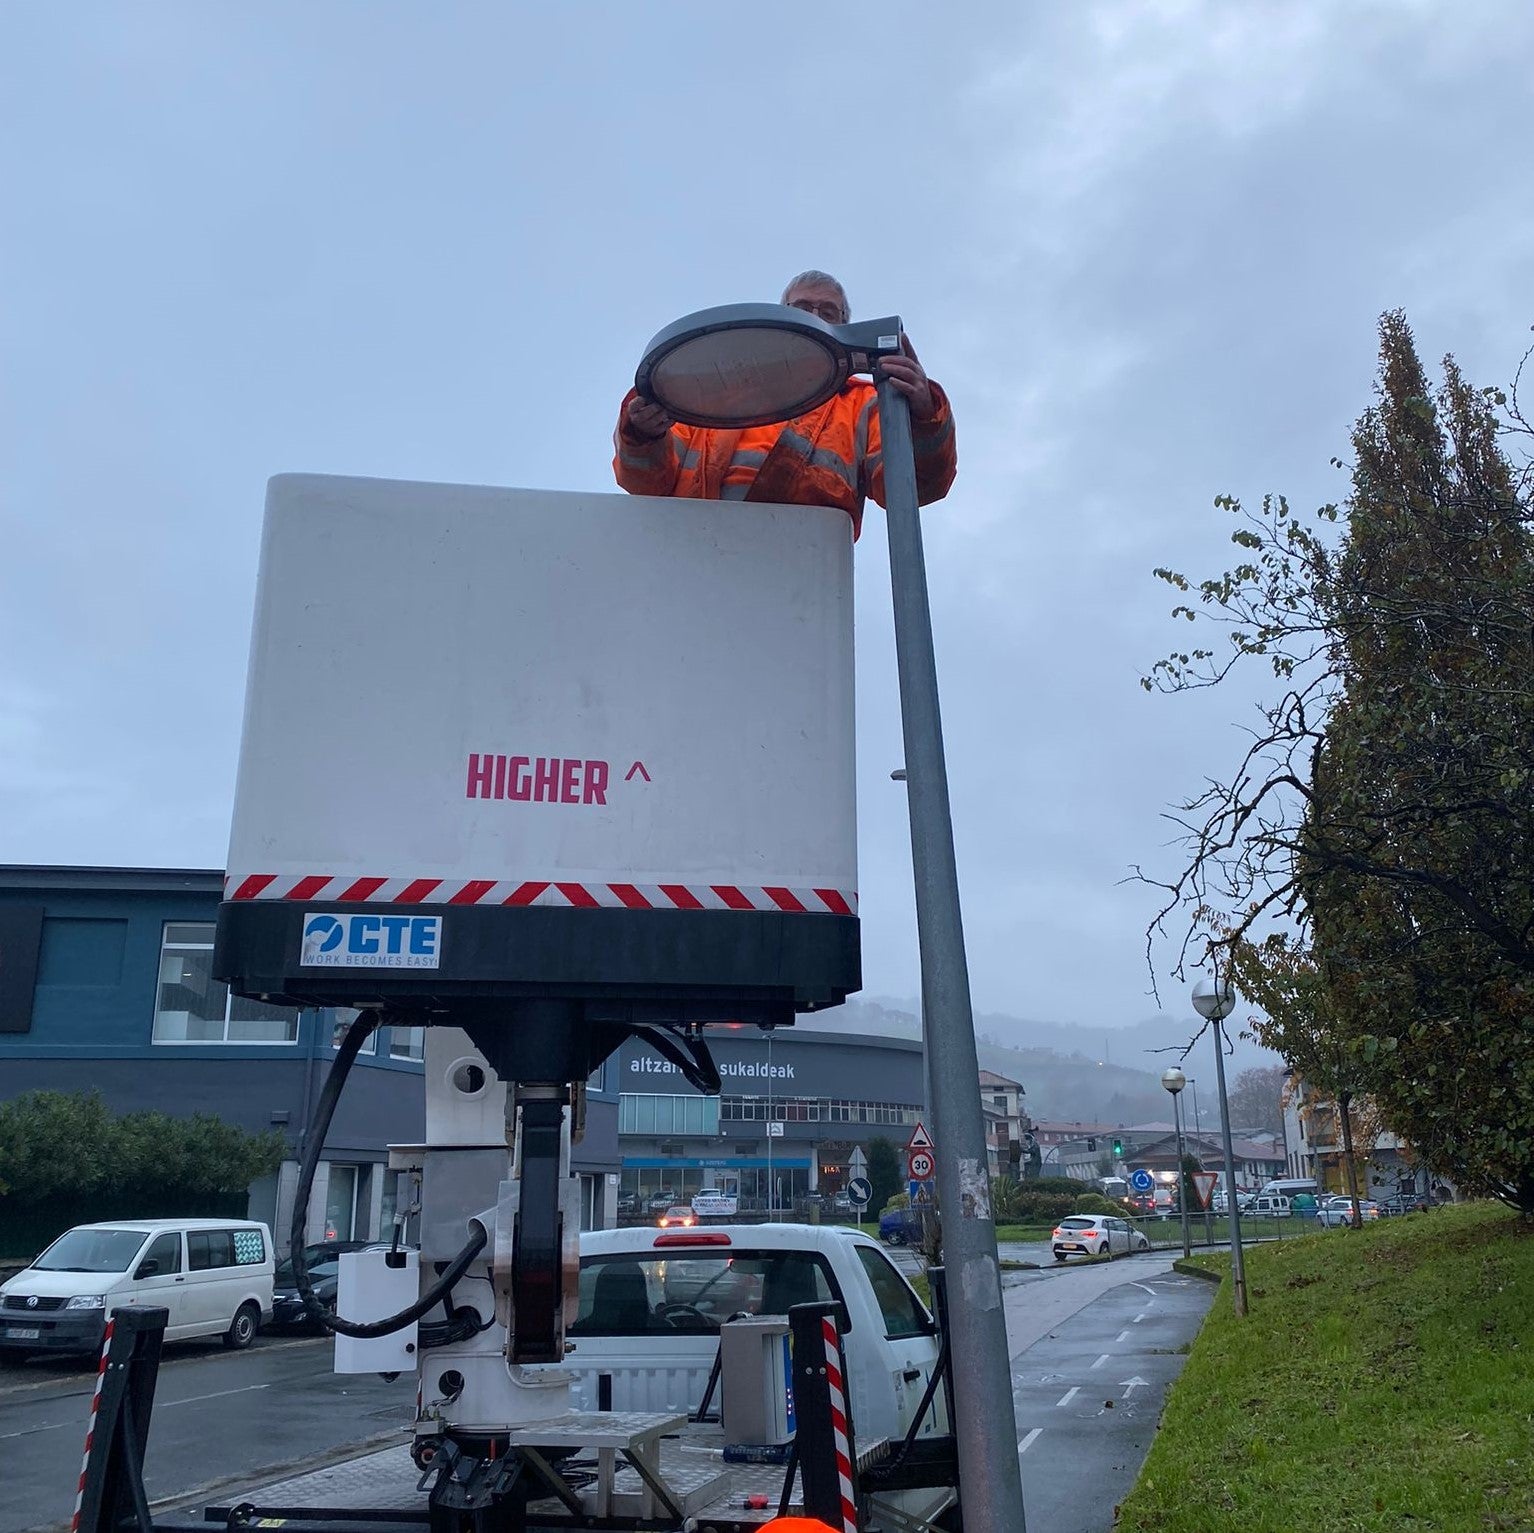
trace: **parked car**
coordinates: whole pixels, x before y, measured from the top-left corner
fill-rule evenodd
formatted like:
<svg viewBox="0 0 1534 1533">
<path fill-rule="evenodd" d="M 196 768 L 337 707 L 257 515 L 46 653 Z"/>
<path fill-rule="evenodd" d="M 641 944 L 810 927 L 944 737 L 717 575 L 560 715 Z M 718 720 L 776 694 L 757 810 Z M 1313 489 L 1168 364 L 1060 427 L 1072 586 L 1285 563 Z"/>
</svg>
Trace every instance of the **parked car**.
<svg viewBox="0 0 1534 1533">
<path fill-rule="evenodd" d="M 1149 1238 L 1125 1220 L 1109 1215 L 1073 1215 L 1064 1218 L 1052 1232 L 1051 1247 L 1056 1262 L 1063 1262 L 1070 1255 L 1109 1256 L 1150 1250 Z"/>
<path fill-rule="evenodd" d="M 1319 1223 L 1329 1227 L 1353 1225 L 1353 1207 L 1351 1197 L 1333 1196 L 1323 1200 L 1314 1212 Z M 1370 1200 L 1360 1200 L 1360 1212 L 1365 1222 L 1377 1220 L 1381 1217 L 1379 1206 Z"/>
<path fill-rule="evenodd" d="M 636 1192 L 629 1191 L 620 1193 L 617 1200 L 616 1211 L 619 1216 L 636 1216 L 640 1211 L 640 1195 Z"/>
<path fill-rule="evenodd" d="M 270 1233 L 264 1224 L 238 1220 L 176 1219 L 115 1221 L 78 1226 L 59 1236 L 30 1266 L 0 1286 L 0 1360 L 18 1362 L 31 1352 L 100 1352 L 107 1313 L 118 1307 L 161 1307 L 170 1311 L 164 1338 L 170 1341 L 220 1335 L 233 1350 L 250 1346 L 273 1307 L 273 1254 Z"/>
<path fill-rule="evenodd" d="M 909 1208 L 886 1211 L 879 1217 L 879 1239 L 891 1246 L 912 1245 L 921 1245 L 924 1233 L 922 1217 L 919 1211 Z"/>
<path fill-rule="evenodd" d="M 670 1206 L 657 1221 L 659 1228 L 689 1228 L 697 1224 L 698 1218 L 691 1205 L 679 1205 Z"/>
<path fill-rule="evenodd" d="M 646 1205 L 646 1211 L 650 1213 L 662 1213 L 676 1203 L 676 1198 L 671 1189 L 663 1189 L 658 1192 L 649 1196 Z"/>
<path fill-rule="evenodd" d="M 1243 1212 L 1247 1212 L 1256 1218 L 1287 1218 L 1292 1216 L 1291 1200 L 1287 1196 L 1277 1195 L 1259 1194 Z"/>
<path fill-rule="evenodd" d="M 335 1311 L 339 1271 L 340 1254 L 375 1248 L 371 1242 L 327 1240 L 306 1246 L 304 1250 L 305 1268 L 315 1295 L 330 1313 Z M 311 1320 L 298 1293 L 292 1258 L 288 1257 L 277 1265 L 275 1273 L 271 1323 L 275 1328 L 286 1329 L 297 1327 L 319 1329 L 317 1323 Z"/>
</svg>

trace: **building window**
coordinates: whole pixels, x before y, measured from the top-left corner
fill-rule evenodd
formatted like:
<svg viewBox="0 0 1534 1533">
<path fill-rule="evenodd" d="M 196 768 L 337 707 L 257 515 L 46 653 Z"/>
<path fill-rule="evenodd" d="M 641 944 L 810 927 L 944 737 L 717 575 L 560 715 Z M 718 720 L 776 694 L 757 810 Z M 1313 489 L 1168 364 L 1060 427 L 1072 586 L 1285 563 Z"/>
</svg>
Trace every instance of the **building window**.
<svg viewBox="0 0 1534 1533">
<path fill-rule="evenodd" d="M 816 1122 L 821 1120 L 823 1103 L 819 1100 L 788 1097 L 724 1096 L 719 1099 L 721 1117 L 728 1120 L 757 1122 L 772 1121 Z"/>
<path fill-rule="evenodd" d="M 229 987 L 212 977 L 213 924 L 168 922 L 163 929 L 157 998 L 152 1035 L 154 1043 L 291 1044 L 297 1039 L 298 1012 L 295 1008 L 272 1005 L 231 995 Z"/>
<path fill-rule="evenodd" d="M 404 1027 L 392 1027 L 389 1051 L 390 1057 L 421 1061 L 424 1056 L 424 1044 L 425 1028 L 420 1026 Z"/>
<path fill-rule="evenodd" d="M 332 1048 L 339 1049 L 347 1031 L 360 1013 L 357 1008 L 335 1008 L 330 1011 L 332 1019 Z M 370 1055 L 376 1053 L 378 1034 L 376 1029 L 363 1042 L 357 1053 Z"/>
<path fill-rule="evenodd" d="M 637 1093 L 622 1093 L 619 1099 L 619 1133 L 661 1135 L 713 1135 L 719 1131 L 720 1099 L 712 1096 L 691 1096 Z"/>
</svg>

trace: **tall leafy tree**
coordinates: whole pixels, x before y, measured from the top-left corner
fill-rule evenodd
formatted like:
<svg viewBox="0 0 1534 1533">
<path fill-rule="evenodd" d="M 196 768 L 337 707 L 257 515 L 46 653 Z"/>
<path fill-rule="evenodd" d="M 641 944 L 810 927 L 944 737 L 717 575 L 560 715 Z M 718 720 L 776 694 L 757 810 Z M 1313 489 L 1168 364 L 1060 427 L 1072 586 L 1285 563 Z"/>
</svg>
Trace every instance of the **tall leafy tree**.
<svg viewBox="0 0 1534 1533">
<path fill-rule="evenodd" d="M 1268 1131 L 1276 1134 L 1282 1134 L 1283 1096 L 1286 1072 L 1282 1065 L 1249 1067 L 1236 1075 L 1228 1095 L 1232 1121 L 1243 1127 Z"/>
<path fill-rule="evenodd" d="M 1244 561 L 1175 610 L 1227 626 L 1227 645 L 1170 655 L 1146 683 L 1170 691 L 1217 683 L 1238 663 L 1260 657 L 1283 686 L 1234 772 L 1182 807 L 1191 861 L 1171 883 L 1163 916 L 1184 905 L 1209 952 L 1269 961 L 1291 1060 L 1331 1061 L 1334 1087 L 1372 1099 L 1388 1125 L 1462 1185 L 1534 1212 L 1534 682 L 1534 558 L 1527 463 L 1513 465 L 1505 431 L 1528 431 L 1516 398 L 1471 388 L 1450 357 L 1437 390 L 1430 388 L 1403 315 L 1383 316 L 1377 401 L 1354 428 L 1350 497 L 1305 522 L 1271 497 L 1255 515 L 1227 497 Z M 1293 938 L 1287 952 L 1260 929 L 1272 918 Z M 1187 579 L 1163 569 L 1160 577 L 1192 595 Z"/>
</svg>

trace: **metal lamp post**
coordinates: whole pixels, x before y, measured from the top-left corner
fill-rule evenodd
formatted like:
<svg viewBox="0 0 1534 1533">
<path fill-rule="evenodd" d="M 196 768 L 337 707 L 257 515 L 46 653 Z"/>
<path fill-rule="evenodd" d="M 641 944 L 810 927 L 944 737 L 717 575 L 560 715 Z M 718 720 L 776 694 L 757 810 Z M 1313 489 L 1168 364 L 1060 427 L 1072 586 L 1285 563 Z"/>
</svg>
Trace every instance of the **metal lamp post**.
<svg viewBox="0 0 1534 1533">
<path fill-rule="evenodd" d="M 1225 1079 L 1222 1022 L 1236 1006 L 1235 992 L 1228 983 L 1206 977 L 1197 981 L 1192 994 L 1193 1005 L 1200 1016 L 1213 1023 L 1217 1079 L 1226 1179 L 1228 1216 L 1230 1224 L 1234 1310 L 1238 1316 L 1244 1316 L 1248 1309 L 1231 1129 Z"/>
<path fill-rule="evenodd" d="M 1178 1163 L 1178 1186 L 1183 1252 L 1185 1258 L 1192 1256 L 1187 1201 L 1187 1180 L 1183 1132 L 1179 1109 L 1180 1095 L 1186 1084 L 1186 1076 L 1180 1068 L 1170 1067 L 1162 1073 L 1161 1084 L 1172 1096 L 1174 1107 L 1174 1126 L 1176 1134 Z"/>
<path fill-rule="evenodd" d="M 966 1381 L 954 1404 L 965 1523 L 973 1528 L 1025 1530 L 1011 1374 L 988 1178 L 988 1158 L 956 868 L 909 408 L 905 397 L 881 377 L 877 386 L 922 984 L 922 1021 L 948 1283 L 952 1376 Z M 743 304 L 708 310 L 677 321 L 654 337 L 636 375 L 637 391 L 686 424 L 729 428 L 791 420 L 832 398 L 849 377 L 900 351 L 902 326 L 898 316 L 836 326 L 787 305 Z"/>
</svg>

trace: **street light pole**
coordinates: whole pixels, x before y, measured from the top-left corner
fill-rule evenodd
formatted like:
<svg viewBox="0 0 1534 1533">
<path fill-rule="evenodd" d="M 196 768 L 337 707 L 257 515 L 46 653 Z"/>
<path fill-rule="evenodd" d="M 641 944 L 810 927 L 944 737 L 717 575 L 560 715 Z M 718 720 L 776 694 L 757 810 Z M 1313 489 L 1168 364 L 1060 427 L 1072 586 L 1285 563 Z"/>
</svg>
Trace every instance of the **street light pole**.
<svg viewBox="0 0 1534 1533">
<path fill-rule="evenodd" d="M 1182 1126 L 1179 1110 L 1180 1095 L 1186 1084 L 1184 1072 L 1174 1066 L 1163 1072 L 1161 1080 L 1164 1087 L 1173 1097 L 1174 1111 L 1174 1127 L 1176 1135 L 1178 1164 L 1178 1198 L 1181 1217 L 1181 1227 L 1184 1258 L 1191 1258 L 1191 1246 L 1187 1200 L 1187 1175 L 1185 1167 L 1186 1159 Z"/>
<path fill-rule="evenodd" d="M 905 397 L 883 376 L 877 384 L 886 495 L 888 537 L 922 983 L 922 1015 L 949 1294 L 952 1376 L 968 1385 L 956 1395 L 956 1432 L 965 1524 L 975 1529 L 1025 1528 L 1010 1362 L 989 1193 L 988 1164 L 946 769 L 909 411 Z"/>
<path fill-rule="evenodd" d="M 948 1281 L 951 1376 L 965 1381 L 953 1404 L 965 1523 L 970 1528 L 1025 1533 L 1010 1364 L 989 1189 L 988 1158 L 960 904 L 922 540 L 911 422 L 906 398 L 879 371 L 879 358 L 900 354 L 903 328 L 897 316 L 836 326 L 784 305 L 730 305 L 680 319 L 653 338 L 634 378 L 638 394 L 690 425 L 730 429 L 795 419 L 833 398 L 854 373 L 872 371 L 876 377 L 922 985 L 923 1036 Z"/>
<path fill-rule="evenodd" d="M 1226 983 L 1202 978 L 1194 988 L 1193 1003 L 1200 1015 L 1213 1024 L 1218 1093 L 1219 1097 L 1230 1228 L 1234 1309 L 1237 1316 L 1246 1316 L 1248 1309 L 1232 1138 L 1225 1078 L 1222 1022 L 1234 1008 L 1236 1001 L 1234 990 Z"/>
</svg>

